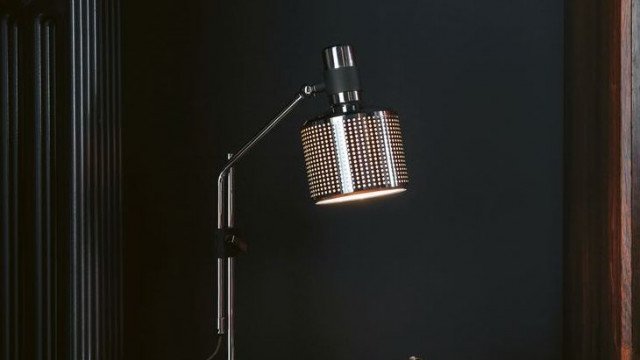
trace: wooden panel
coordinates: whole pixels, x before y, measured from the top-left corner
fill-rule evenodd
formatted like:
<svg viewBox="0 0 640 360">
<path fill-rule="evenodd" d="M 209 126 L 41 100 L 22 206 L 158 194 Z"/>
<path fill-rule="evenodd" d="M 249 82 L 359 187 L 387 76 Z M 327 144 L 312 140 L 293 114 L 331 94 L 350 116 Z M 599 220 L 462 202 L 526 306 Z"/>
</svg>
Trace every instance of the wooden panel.
<svg viewBox="0 0 640 360">
<path fill-rule="evenodd" d="M 632 359 L 636 360 L 640 358 L 640 234 L 640 5 L 637 1 L 633 1 L 631 7 L 631 16 L 630 26 L 631 42 L 630 46 L 631 56 L 631 74 L 630 78 L 631 96 L 631 137 L 630 141 L 631 165 L 631 177 L 630 181 L 631 197 L 630 211 L 632 221 L 631 225 L 632 257 L 632 291 L 631 304 L 632 326 L 632 341 L 633 345 Z"/>
<path fill-rule="evenodd" d="M 626 359 L 637 358 L 633 337 L 636 327 L 636 303 L 638 265 L 637 232 L 632 231 L 637 224 L 631 210 L 637 207 L 637 136 L 632 132 L 640 125 L 632 108 L 632 90 L 634 86 L 633 53 L 632 13 L 636 0 L 579 1 L 568 0 L 566 9 L 565 42 L 565 236 L 564 351 L 566 359 Z"/>
</svg>

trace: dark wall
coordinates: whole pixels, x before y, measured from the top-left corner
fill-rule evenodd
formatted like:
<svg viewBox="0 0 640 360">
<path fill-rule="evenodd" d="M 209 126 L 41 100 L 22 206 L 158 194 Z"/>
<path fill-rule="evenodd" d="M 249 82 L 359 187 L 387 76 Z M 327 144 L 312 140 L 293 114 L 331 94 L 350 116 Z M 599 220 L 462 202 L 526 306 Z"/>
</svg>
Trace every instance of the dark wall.
<svg viewBox="0 0 640 360">
<path fill-rule="evenodd" d="M 308 197 L 298 130 L 304 120 L 327 108 L 323 96 L 306 103 L 238 166 L 238 221 L 251 243 L 250 253 L 238 262 L 238 359 L 350 359 L 404 359 L 413 354 L 432 359 L 559 359 L 561 347 L 562 187 L 562 2 L 550 0 L 372 1 L 195 1 L 178 3 L 166 0 L 151 3 L 127 2 L 124 6 L 124 47 L 125 285 L 126 354 L 129 359 L 204 359 L 214 345 L 214 261 L 208 253 L 215 223 L 215 175 L 227 151 L 234 150 L 284 105 L 303 83 L 321 79 L 321 48 L 340 42 L 355 46 L 368 104 L 395 108 L 401 115 L 411 182 L 409 191 L 397 197 L 346 206 L 316 207 Z"/>
<path fill-rule="evenodd" d="M 120 0 L 0 0 L 0 359 L 121 359 L 123 351 L 122 312 L 122 258 L 121 83 Z"/>
</svg>

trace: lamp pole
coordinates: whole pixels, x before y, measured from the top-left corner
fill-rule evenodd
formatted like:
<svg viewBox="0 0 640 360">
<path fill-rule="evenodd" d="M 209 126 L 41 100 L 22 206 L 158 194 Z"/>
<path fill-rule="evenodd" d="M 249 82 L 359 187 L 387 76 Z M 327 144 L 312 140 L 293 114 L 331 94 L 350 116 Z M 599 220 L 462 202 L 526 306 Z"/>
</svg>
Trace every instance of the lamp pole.
<svg viewBox="0 0 640 360">
<path fill-rule="evenodd" d="M 304 85 L 289 105 L 288 105 L 250 140 L 234 154 L 227 154 L 227 162 L 219 174 L 217 181 L 217 228 L 220 233 L 225 234 L 234 228 L 234 172 L 233 165 L 241 158 L 279 123 L 304 99 L 322 91 L 325 87 L 319 83 L 318 85 Z M 216 324 L 218 336 L 227 336 L 227 360 L 235 360 L 234 327 L 235 258 L 226 254 L 218 254 L 217 263 L 217 315 Z M 233 243 L 229 246 L 238 246 Z"/>
<path fill-rule="evenodd" d="M 323 50 L 324 64 L 324 83 L 303 86 L 290 103 L 283 109 L 235 153 L 227 155 L 227 161 L 217 177 L 217 227 L 215 243 L 217 262 L 217 320 L 218 346 L 208 360 L 215 358 L 225 335 L 227 342 L 227 360 L 235 360 L 234 327 L 235 256 L 246 251 L 246 244 L 239 237 L 234 225 L 234 165 L 264 137 L 276 127 L 302 100 L 321 92 L 327 92 L 332 108 L 330 113 L 304 123 L 301 133 L 311 197 L 318 204 L 323 204 L 356 200 L 386 195 L 406 190 L 408 179 L 400 129 L 397 114 L 389 110 L 361 111 L 361 89 L 352 49 L 349 45 L 336 45 Z"/>
<path fill-rule="evenodd" d="M 234 314 L 235 276 L 234 272 L 235 268 L 235 258 L 230 256 L 227 260 L 227 344 L 228 360 L 232 360 L 235 358 L 234 333 Z M 227 176 L 227 228 L 231 229 L 234 228 L 234 170 L 232 166 L 228 171 Z M 233 154 L 229 153 L 226 158 L 230 159 L 233 157 Z"/>
</svg>

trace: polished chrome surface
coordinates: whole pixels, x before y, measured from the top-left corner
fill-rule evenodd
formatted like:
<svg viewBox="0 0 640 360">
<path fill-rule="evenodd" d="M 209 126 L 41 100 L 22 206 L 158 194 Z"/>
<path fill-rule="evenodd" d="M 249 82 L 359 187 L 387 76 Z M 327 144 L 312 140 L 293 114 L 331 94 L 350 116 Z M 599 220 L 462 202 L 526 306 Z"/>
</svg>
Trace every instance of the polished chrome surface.
<svg viewBox="0 0 640 360">
<path fill-rule="evenodd" d="M 332 106 L 333 115 L 337 115 L 357 112 L 361 110 L 361 104 L 358 102 L 351 102 L 349 103 L 337 104 Z"/>
<path fill-rule="evenodd" d="M 391 188 L 387 189 L 381 188 L 383 189 L 377 189 L 361 191 L 358 191 L 351 193 L 344 194 L 319 200 L 315 203 L 318 205 L 332 204 L 362 200 L 391 195 L 406 191 L 406 188 Z"/>
<path fill-rule="evenodd" d="M 219 184 L 223 182 L 226 173 L 231 167 L 236 162 L 242 157 L 257 143 L 277 125 L 281 120 L 285 118 L 288 113 L 295 108 L 300 101 L 306 97 L 306 93 L 299 93 L 290 104 L 286 107 L 273 119 L 250 140 L 241 148 L 237 151 L 233 157 L 229 159 L 219 174 L 218 179 Z"/>
<path fill-rule="evenodd" d="M 354 56 L 352 47 L 348 45 L 338 45 L 330 47 L 324 49 L 323 54 L 323 58 L 324 62 L 325 70 L 335 69 L 345 67 L 351 67 L 355 66 Z"/>
<path fill-rule="evenodd" d="M 218 335 L 222 335 L 226 333 L 227 326 L 226 321 L 226 279 L 227 259 L 217 258 L 217 307 L 216 326 Z M 225 226 L 225 222 L 224 218 L 225 214 L 225 208 L 224 203 L 226 196 L 224 182 L 219 181 L 217 188 L 217 228 L 222 230 Z M 227 154 L 227 159 L 231 159 L 232 154 Z"/>
<path fill-rule="evenodd" d="M 227 273 L 227 259 L 223 259 L 217 258 L 217 317 L 216 321 L 217 333 L 220 335 L 227 333 L 227 319 L 225 310 L 226 298 L 225 288 L 226 284 L 225 280 Z M 227 209 L 226 213 L 227 217 L 227 227 L 233 227 L 233 221 L 234 208 L 233 199 L 233 177 L 234 175 L 233 168 L 229 168 L 227 174 L 226 195 L 224 183 L 218 183 L 218 212 L 217 225 L 218 229 L 223 229 L 225 225 L 224 217 L 225 213 L 224 201 L 226 196 L 227 204 Z M 233 154 L 228 152 L 227 159 L 229 160 L 233 158 Z"/>
<path fill-rule="evenodd" d="M 227 360 L 235 360 L 235 326 L 234 307 L 235 285 L 234 281 L 235 279 L 235 258 L 231 257 L 227 259 L 227 317 L 228 315 L 227 324 Z"/>
<path fill-rule="evenodd" d="M 314 85 L 304 85 L 289 105 L 288 105 L 275 117 L 270 121 L 252 138 L 239 149 L 227 162 L 219 173 L 217 182 L 218 184 L 218 224 L 221 225 L 221 223 L 224 211 L 224 205 L 220 197 L 220 192 L 224 184 L 224 178 L 228 170 L 250 150 L 254 146 L 277 125 L 297 106 L 299 102 L 308 97 L 312 96 L 317 92 L 323 91 L 324 87 L 320 84 Z"/>
<path fill-rule="evenodd" d="M 359 199 L 398 192 L 409 184 L 399 120 L 397 114 L 391 111 L 372 111 L 325 117 L 307 122 L 301 130 L 305 162 L 311 197 L 318 204 L 337 202 L 328 200 L 344 197 L 344 201 L 354 199 Z M 387 191 L 374 194 L 377 190 L 389 190 L 400 189 L 396 191 Z"/>
<path fill-rule="evenodd" d="M 234 299 L 235 295 L 235 259 L 231 257 L 227 259 L 227 340 L 228 360 L 234 360 L 235 356 L 235 349 L 234 345 L 235 335 Z M 232 166 L 228 171 L 227 178 L 227 228 L 234 228 L 234 170 Z M 233 154 L 228 154 L 229 159 L 233 157 Z"/>
<path fill-rule="evenodd" d="M 227 212 L 227 228 L 233 228 L 234 226 L 234 175 L 235 171 L 234 171 L 233 167 L 228 170 L 227 179 Z M 227 159 L 231 159 L 233 156 L 232 152 L 227 154 Z"/>
<path fill-rule="evenodd" d="M 360 93 L 360 91 L 353 90 L 353 91 L 340 92 L 340 93 L 335 94 L 331 94 L 331 100 L 334 105 L 334 107 L 337 106 L 341 106 L 342 104 L 349 103 L 357 102 L 361 100 Z"/>
</svg>

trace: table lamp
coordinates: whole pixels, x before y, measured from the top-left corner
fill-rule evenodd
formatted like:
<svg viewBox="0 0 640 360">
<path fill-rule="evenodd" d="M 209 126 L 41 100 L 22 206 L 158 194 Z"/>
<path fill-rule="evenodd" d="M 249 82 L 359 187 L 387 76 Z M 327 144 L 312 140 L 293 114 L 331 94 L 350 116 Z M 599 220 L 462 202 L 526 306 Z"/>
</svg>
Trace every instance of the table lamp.
<svg viewBox="0 0 640 360">
<path fill-rule="evenodd" d="M 236 152 L 227 156 L 227 161 L 217 178 L 217 229 L 214 243 L 217 260 L 217 317 L 216 322 L 218 338 L 216 349 L 209 359 L 213 359 L 217 354 L 225 337 L 227 360 L 235 360 L 234 328 L 235 258 L 246 250 L 246 244 L 239 236 L 234 224 L 234 165 L 265 136 L 269 133 L 303 100 L 323 92 L 327 94 L 331 107 L 326 113 L 303 124 L 301 131 L 302 145 L 311 199 L 318 205 L 324 205 L 349 202 L 388 195 L 405 191 L 408 183 L 408 176 L 398 115 L 390 110 L 375 109 L 367 110 L 362 107 L 362 92 L 352 47 L 348 45 L 338 45 L 323 49 L 324 81 L 318 84 L 303 86 L 291 103 L 287 106 L 249 141 Z"/>
</svg>

